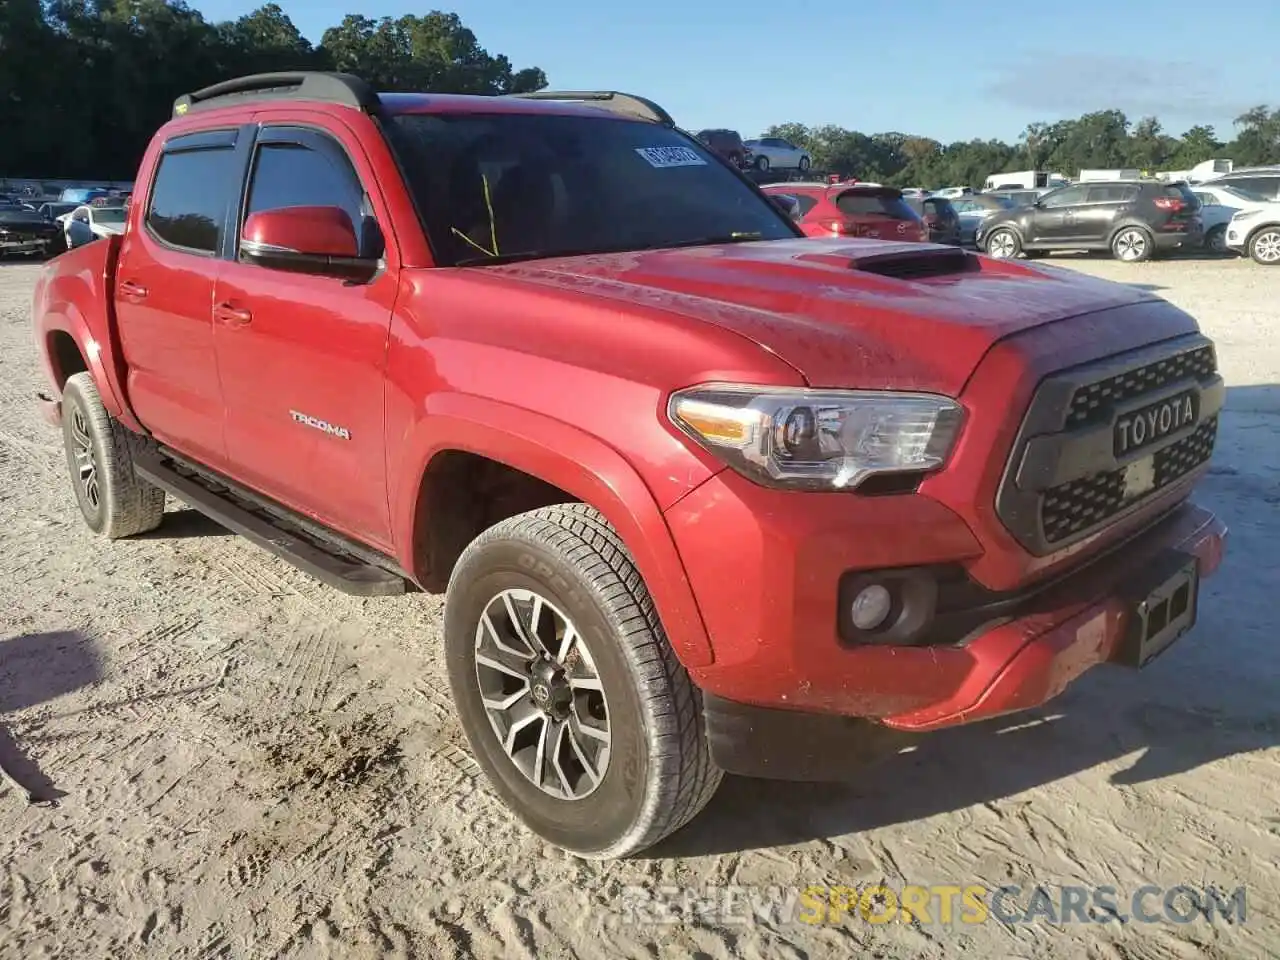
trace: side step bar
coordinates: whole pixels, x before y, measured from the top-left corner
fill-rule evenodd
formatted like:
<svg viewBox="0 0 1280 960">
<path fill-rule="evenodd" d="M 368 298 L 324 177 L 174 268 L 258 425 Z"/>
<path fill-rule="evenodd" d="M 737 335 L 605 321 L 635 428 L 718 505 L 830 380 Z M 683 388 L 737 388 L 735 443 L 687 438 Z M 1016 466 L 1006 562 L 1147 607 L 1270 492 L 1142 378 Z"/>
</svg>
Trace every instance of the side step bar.
<svg viewBox="0 0 1280 960">
<path fill-rule="evenodd" d="M 243 536 L 319 580 L 345 593 L 358 596 L 386 596 L 404 594 L 409 588 L 405 575 L 395 569 L 394 561 L 387 557 L 384 566 L 370 562 L 373 551 L 345 543 L 335 534 L 323 536 L 304 528 L 316 525 L 302 519 L 292 520 L 287 510 L 281 506 L 268 507 L 264 500 L 226 480 L 167 457 L 164 450 L 138 450 L 134 457 L 134 469 L 137 474 L 234 532 Z"/>
</svg>

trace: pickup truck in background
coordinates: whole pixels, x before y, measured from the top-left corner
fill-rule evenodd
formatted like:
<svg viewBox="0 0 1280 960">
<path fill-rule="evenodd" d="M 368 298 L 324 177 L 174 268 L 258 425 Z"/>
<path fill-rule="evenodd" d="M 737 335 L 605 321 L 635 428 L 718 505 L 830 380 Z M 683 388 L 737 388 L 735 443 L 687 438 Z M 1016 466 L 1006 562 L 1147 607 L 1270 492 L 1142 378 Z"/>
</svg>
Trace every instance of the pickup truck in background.
<svg viewBox="0 0 1280 960">
<path fill-rule="evenodd" d="M 295 73 L 240 78 L 181 97 L 144 156 L 124 231 L 65 253 L 46 265 L 33 295 L 33 328 L 49 386 L 41 407 L 62 432 L 72 487 L 88 527 L 111 539 L 158 527 L 170 494 L 337 588 L 369 597 L 420 589 L 446 593 L 442 653 L 463 730 L 497 794 L 541 837 L 583 856 L 606 859 L 642 850 L 691 820 L 709 801 L 724 773 L 833 780 L 929 731 L 1038 706 L 1097 663 L 1143 667 L 1196 621 L 1199 580 L 1219 567 L 1227 530 L 1188 496 L 1210 462 L 1225 391 L 1212 346 L 1192 317 L 1148 292 L 1033 263 L 990 259 L 949 246 L 840 238 L 809 240 L 775 202 L 645 99 L 606 91 L 490 97 L 381 94 L 347 74 Z"/>
</svg>

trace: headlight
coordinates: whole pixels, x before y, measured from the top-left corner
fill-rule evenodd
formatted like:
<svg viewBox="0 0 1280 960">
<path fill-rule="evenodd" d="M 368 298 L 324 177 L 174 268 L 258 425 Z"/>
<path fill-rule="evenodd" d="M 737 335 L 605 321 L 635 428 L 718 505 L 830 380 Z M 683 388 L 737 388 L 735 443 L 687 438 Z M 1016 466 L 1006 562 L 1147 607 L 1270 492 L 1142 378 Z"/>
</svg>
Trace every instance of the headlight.
<svg viewBox="0 0 1280 960">
<path fill-rule="evenodd" d="M 1251 210 L 1240 210 L 1234 213 L 1232 217 L 1232 221 L 1241 221 L 1251 219 L 1261 215 L 1264 211 L 1260 209 L 1255 209 Z"/>
<path fill-rule="evenodd" d="M 669 403 L 669 418 L 693 439 L 748 478 L 767 486 L 816 490 L 852 490 L 876 474 L 926 472 L 943 466 L 959 433 L 963 412 L 958 402 L 932 394 L 757 387 L 725 384 L 710 384 L 675 392 Z"/>
</svg>

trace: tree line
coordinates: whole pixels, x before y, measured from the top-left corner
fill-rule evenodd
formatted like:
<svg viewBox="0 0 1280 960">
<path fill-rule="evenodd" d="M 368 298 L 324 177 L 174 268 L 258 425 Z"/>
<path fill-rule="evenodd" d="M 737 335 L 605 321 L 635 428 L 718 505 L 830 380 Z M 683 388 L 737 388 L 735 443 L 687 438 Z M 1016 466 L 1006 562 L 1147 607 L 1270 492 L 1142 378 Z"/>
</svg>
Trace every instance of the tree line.
<svg viewBox="0 0 1280 960">
<path fill-rule="evenodd" d="M 324 32 L 318 46 L 307 41 L 277 3 L 269 3 L 235 21 L 212 23 L 182 0 L 0 0 L 0 128 L 7 142 L 0 158 L 0 177 L 130 179 L 150 136 L 169 116 L 176 96 L 240 74 L 296 69 L 336 69 L 360 75 L 380 89 L 483 94 L 526 92 L 545 88 L 548 79 L 539 67 L 514 68 L 507 56 L 489 53 L 456 14 L 441 12 L 376 19 L 353 13 Z M 1202 160 L 1227 156 L 1242 164 L 1280 161 L 1280 112 L 1261 105 L 1237 118 L 1232 141 L 1222 141 L 1211 126 L 1194 126 L 1180 136 L 1169 135 L 1156 117 L 1144 117 L 1134 124 L 1119 110 L 1101 110 L 1073 120 L 1031 124 L 1016 143 L 976 139 L 945 144 L 928 137 L 894 132 L 867 134 L 833 125 L 807 127 L 793 122 L 773 127 L 765 135 L 782 136 L 809 149 L 817 169 L 905 186 L 979 185 L 994 172 L 1036 168 L 1073 176 L 1082 168 L 1186 169 Z"/>
<path fill-rule="evenodd" d="M 175 97 L 232 77 L 251 73 L 304 69 L 339 70 L 362 76 L 381 90 L 423 90 L 454 93 L 499 94 L 534 91 L 546 86 L 545 72 L 535 66 L 516 70 L 506 56 L 490 54 L 456 14 L 441 12 L 375 19 L 353 13 L 324 32 L 319 46 L 309 43 L 277 3 L 269 3 L 235 21 L 212 23 L 182 0 L 0 0 L 0 127 L 6 142 L 0 157 L 0 177 L 131 179 L 152 134 L 170 116 Z"/>
<path fill-rule="evenodd" d="M 1259 105 L 1236 118 L 1234 136 L 1230 141 L 1221 140 L 1212 126 L 1196 125 L 1177 137 L 1168 134 L 1157 117 L 1144 117 L 1135 124 L 1121 111 L 1112 109 L 1089 113 L 1075 119 L 1029 125 L 1016 143 L 977 139 L 946 144 L 927 137 L 893 132 L 869 135 L 834 125 L 810 127 L 794 122 L 771 127 L 764 135 L 784 138 L 810 151 L 815 169 L 896 185 L 936 189 L 943 186 L 982 186 L 987 177 L 995 173 L 1035 169 L 1075 177 L 1081 169 L 1134 168 L 1152 173 L 1162 170 L 1186 170 L 1205 160 L 1230 157 L 1237 166 L 1280 162 L 1280 111 Z"/>
</svg>

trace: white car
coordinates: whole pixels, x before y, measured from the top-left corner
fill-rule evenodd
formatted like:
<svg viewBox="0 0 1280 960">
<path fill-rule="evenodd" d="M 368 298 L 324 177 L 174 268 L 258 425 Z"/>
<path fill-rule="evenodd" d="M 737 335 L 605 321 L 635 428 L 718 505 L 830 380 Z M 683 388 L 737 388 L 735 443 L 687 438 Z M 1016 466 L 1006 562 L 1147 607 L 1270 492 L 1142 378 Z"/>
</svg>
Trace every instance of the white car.
<svg viewBox="0 0 1280 960">
<path fill-rule="evenodd" d="M 764 171 L 771 169 L 797 169 L 802 172 L 807 171 L 813 162 L 808 152 L 784 139 L 776 137 L 765 137 L 758 139 L 745 141 L 745 145 L 752 155 L 752 163 L 757 170 Z"/>
<path fill-rule="evenodd" d="M 1227 241 L 1228 225 L 1238 212 L 1274 207 L 1275 203 L 1243 187 L 1233 186 L 1228 182 L 1198 184 L 1191 188 L 1202 204 L 1200 214 L 1204 229 L 1204 246 L 1215 253 L 1225 253 L 1228 248 Z"/>
<path fill-rule="evenodd" d="M 1249 256 L 1257 263 L 1268 266 L 1280 265 L 1280 202 L 1271 202 L 1237 212 L 1227 224 L 1225 243 L 1226 249 Z"/>
<path fill-rule="evenodd" d="M 123 233 L 126 219 L 126 209 L 122 206 L 105 206 L 83 205 L 57 219 L 63 224 L 68 250 L 96 239 Z"/>
</svg>

